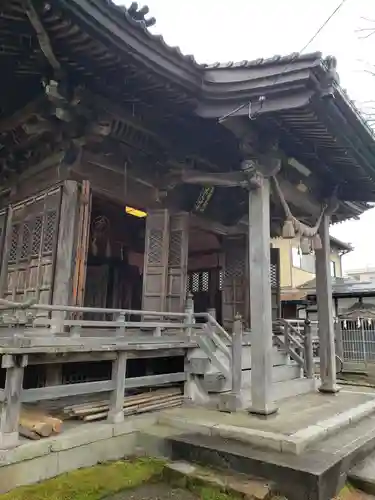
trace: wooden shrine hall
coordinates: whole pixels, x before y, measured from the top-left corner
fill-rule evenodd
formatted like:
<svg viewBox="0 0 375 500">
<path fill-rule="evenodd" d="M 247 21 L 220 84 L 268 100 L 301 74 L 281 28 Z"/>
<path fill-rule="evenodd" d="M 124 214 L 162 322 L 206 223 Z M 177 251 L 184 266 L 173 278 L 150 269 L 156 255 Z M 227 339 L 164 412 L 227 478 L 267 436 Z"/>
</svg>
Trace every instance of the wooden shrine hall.
<svg viewBox="0 0 375 500">
<path fill-rule="evenodd" d="M 72 315 L 68 308 L 59 319 L 108 320 L 108 309 L 182 314 L 192 293 L 197 325 L 208 310 L 229 340 L 235 316 L 240 315 L 246 332 L 250 329 L 252 360 L 251 404 L 253 413 L 268 414 L 274 412 L 272 353 L 275 341 L 272 330 L 279 319 L 279 266 L 277 250 L 270 248 L 270 237 L 301 237 L 301 252 L 316 254 L 322 391 L 336 392 L 335 352 L 329 265 L 329 225 L 359 216 L 375 199 L 375 152 L 373 135 L 338 82 L 335 58 L 316 53 L 229 63 L 199 64 L 149 31 L 148 8 L 120 7 L 106 0 L 9 0 L 0 6 L 0 66 L 5 77 L 0 81 L 0 242 L 1 262 L 0 289 L 2 299 L 14 303 L 33 301 L 38 305 L 92 308 Z M 43 312 L 53 318 L 57 311 L 46 308 Z"/>
</svg>

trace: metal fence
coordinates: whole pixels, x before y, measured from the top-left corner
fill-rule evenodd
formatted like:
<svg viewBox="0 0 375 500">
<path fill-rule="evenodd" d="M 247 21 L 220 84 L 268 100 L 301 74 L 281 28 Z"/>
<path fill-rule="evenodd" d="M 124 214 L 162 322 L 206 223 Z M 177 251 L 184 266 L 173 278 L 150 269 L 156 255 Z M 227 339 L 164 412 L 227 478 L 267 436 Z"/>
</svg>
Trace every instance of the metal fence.
<svg viewBox="0 0 375 500">
<path fill-rule="evenodd" d="M 343 319 L 335 318 L 335 331 L 336 353 L 343 364 L 343 369 L 347 371 L 356 370 L 367 370 L 371 365 L 375 368 L 375 319 L 371 318 L 347 319 Z M 319 355 L 319 338 L 318 334 L 319 326 L 317 321 L 311 322 L 314 356 L 318 361 Z M 286 320 L 297 330 L 303 332 L 304 320 Z"/>
<path fill-rule="evenodd" d="M 343 358 L 344 362 L 354 363 L 375 364 L 375 320 L 368 318 L 359 318 L 357 319 L 338 319 L 338 330 L 341 334 L 342 342 Z"/>
</svg>

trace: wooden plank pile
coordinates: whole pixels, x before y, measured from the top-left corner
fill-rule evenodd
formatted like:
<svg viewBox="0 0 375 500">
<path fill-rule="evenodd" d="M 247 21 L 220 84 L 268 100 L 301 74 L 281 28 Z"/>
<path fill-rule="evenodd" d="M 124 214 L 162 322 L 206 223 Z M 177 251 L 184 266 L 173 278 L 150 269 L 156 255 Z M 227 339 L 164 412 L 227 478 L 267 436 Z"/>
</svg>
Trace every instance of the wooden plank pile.
<svg viewBox="0 0 375 500">
<path fill-rule="evenodd" d="M 180 388 L 172 388 L 168 389 L 163 389 L 137 395 L 125 396 L 123 406 L 124 412 L 124 417 L 178 406 L 182 405 L 183 399 L 183 395 Z M 86 422 L 99 420 L 107 418 L 109 407 L 109 400 L 104 400 L 88 403 L 84 403 L 67 406 L 62 410 L 67 418 L 77 418 Z"/>
<path fill-rule="evenodd" d="M 38 411 L 22 409 L 19 420 L 19 431 L 20 435 L 32 440 L 36 440 L 60 433 L 62 429 L 62 420 Z"/>
</svg>

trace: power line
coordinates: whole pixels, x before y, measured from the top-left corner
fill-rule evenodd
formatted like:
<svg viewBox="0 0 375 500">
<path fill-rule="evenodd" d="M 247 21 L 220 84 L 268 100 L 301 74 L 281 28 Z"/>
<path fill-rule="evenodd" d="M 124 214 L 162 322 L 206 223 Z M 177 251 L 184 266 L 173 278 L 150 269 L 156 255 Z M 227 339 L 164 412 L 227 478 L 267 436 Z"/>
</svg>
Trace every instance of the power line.
<svg viewBox="0 0 375 500">
<path fill-rule="evenodd" d="M 277 75 L 271 85 L 275 85 L 282 75 L 288 70 L 290 66 L 310 45 L 313 42 L 326 26 L 339 11 L 343 7 L 347 0 L 342 0 L 339 4 L 328 17 L 309 40 L 295 56 L 290 60 L 281 73 Z M 237 107 L 233 110 L 225 115 L 219 118 L 219 122 L 223 121 L 247 106 L 249 107 L 249 118 L 254 119 L 257 113 L 252 115 L 251 112 L 252 103 L 250 101 L 246 103 Z M 264 98 L 262 100 L 260 96 L 259 101 L 260 108 L 258 112 L 262 109 Z"/>
<path fill-rule="evenodd" d="M 334 10 L 331 14 L 320 27 L 312 37 L 300 51 L 300 53 L 301 53 L 308 48 L 308 47 L 315 39 L 330 21 L 340 10 L 346 2 L 348 0 L 342 0 L 341 2 Z"/>
</svg>

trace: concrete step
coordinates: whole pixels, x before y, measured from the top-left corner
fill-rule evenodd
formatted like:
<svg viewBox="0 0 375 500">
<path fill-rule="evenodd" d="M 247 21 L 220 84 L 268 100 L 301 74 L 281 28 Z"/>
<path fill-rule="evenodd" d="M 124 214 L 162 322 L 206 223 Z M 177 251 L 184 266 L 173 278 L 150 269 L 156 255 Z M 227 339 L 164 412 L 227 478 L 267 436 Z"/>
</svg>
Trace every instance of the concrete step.
<svg viewBox="0 0 375 500">
<path fill-rule="evenodd" d="M 365 459 L 359 462 L 349 471 L 348 476 L 349 481 L 355 486 L 365 492 L 370 494 L 375 495 L 375 452 L 371 453 Z"/>
<path fill-rule="evenodd" d="M 212 372 L 214 373 L 209 372 L 203 376 L 202 387 L 209 393 L 219 393 L 229 391 L 231 390 L 231 380 L 226 380 L 220 373 Z M 298 365 L 294 364 L 288 365 L 273 366 L 272 377 L 273 382 L 278 382 L 289 381 L 300 378 L 301 371 Z M 244 390 L 251 386 L 251 370 L 242 370 L 242 386 Z"/>
<path fill-rule="evenodd" d="M 357 481 L 358 467 L 352 467 L 375 450 L 375 416 L 371 415 L 350 426 L 339 433 L 328 436 L 321 442 L 316 443 L 297 456 L 290 453 L 283 453 L 265 449 L 218 436 L 213 436 L 187 429 L 177 429 L 168 425 L 155 425 L 141 431 L 138 438 L 138 444 L 148 455 L 186 461 L 216 468 L 233 471 L 267 479 L 276 484 L 276 489 L 290 500 L 330 500 L 340 491 L 348 478 L 367 491 L 373 491 L 372 484 L 366 485 L 363 478 Z"/>
</svg>

